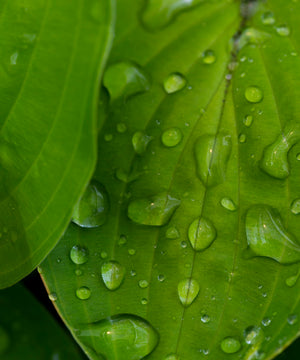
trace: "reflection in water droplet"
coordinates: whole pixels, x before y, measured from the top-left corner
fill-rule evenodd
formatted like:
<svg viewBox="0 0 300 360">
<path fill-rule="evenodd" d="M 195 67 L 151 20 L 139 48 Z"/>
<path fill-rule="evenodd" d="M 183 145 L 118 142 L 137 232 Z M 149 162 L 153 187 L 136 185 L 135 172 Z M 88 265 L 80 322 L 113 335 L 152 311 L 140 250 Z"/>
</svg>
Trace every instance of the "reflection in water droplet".
<svg viewBox="0 0 300 360">
<path fill-rule="evenodd" d="M 169 227 L 166 231 L 166 238 L 171 239 L 176 239 L 180 237 L 180 234 L 178 230 L 175 226 L 171 226 L 173 227 Z"/>
<path fill-rule="evenodd" d="M 265 25 L 273 25 L 275 23 L 275 19 L 274 14 L 270 11 L 266 11 L 268 12 L 263 13 L 261 19 L 262 19 L 262 23 Z"/>
<path fill-rule="evenodd" d="M 141 131 L 136 131 L 138 132 L 135 132 L 132 138 L 132 144 L 134 149 L 136 153 L 140 155 L 144 153 L 146 150 L 149 143 L 152 139 L 152 137 Z"/>
<path fill-rule="evenodd" d="M 6 353 L 10 346 L 11 340 L 9 335 L 7 331 L 0 325 L 0 355 L 4 355 L 2 354 Z"/>
<path fill-rule="evenodd" d="M 235 338 L 231 337 L 227 337 L 221 341 L 221 349 L 222 349 L 224 353 L 230 354 L 235 353 L 239 351 L 241 347 L 241 345 L 240 341 Z"/>
<path fill-rule="evenodd" d="M 292 314 L 288 316 L 287 321 L 289 325 L 293 325 L 297 323 L 298 321 L 298 315 L 296 314 Z"/>
<path fill-rule="evenodd" d="M 73 216 L 72 221 L 76 224 L 82 227 L 88 228 L 92 228 L 100 226 L 104 224 L 107 218 L 109 207 L 108 195 L 103 185 L 93 180 L 88 186 L 83 195 L 76 205 L 73 211 Z"/>
<path fill-rule="evenodd" d="M 290 28 L 288 26 L 284 25 L 279 25 L 281 26 L 276 26 L 276 31 L 278 35 L 285 37 L 290 35 Z"/>
<path fill-rule="evenodd" d="M 101 275 L 104 283 L 106 287 L 110 290 L 115 290 L 119 288 L 124 279 L 125 272 L 125 268 L 119 263 L 116 261 L 110 261 L 103 263 L 101 267 Z"/>
<path fill-rule="evenodd" d="M 198 176 L 205 186 L 214 186 L 221 183 L 225 180 L 225 176 L 227 165 L 228 160 L 231 152 L 232 145 L 230 136 L 226 136 L 219 134 L 217 135 L 205 135 L 198 138 L 195 144 L 195 156 L 197 168 L 197 174 Z"/>
<path fill-rule="evenodd" d="M 300 213 L 300 199 L 296 199 L 292 202 L 291 207 L 291 212 L 296 215 L 299 215 Z"/>
<path fill-rule="evenodd" d="M 276 210 L 266 205 L 253 205 L 248 211 L 246 217 L 246 232 L 248 245 L 257 256 L 263 256 L 271 258 L 283 264 L 291 264 L 300 261 L 300 247 L 293 235 L 287 232 L 284 227 L 280 216 Z"/>
<path fill-rule="evenodd" d="M 134 200 L 129 204 L 128 209 L 128 217 L 133 221 L 139 224 L 154 226 L 161 226 L 166 224 L 170 219 L 177 208 L 180 204 L 180 200 L 177 199 L 164 192 L 154 196 L 147 198 L 143 198 Z"/>
<path fill-rule="evenodd" d="M 148 287 L 149 285 L 148 281 L 146 280 L 140 280 L 138 284 L 140 288 L 142 288 L 143 289 Z"/>
<path fill-rule="evenodd" d="M 209 323 L 211 319 L 210 319 L 209 315 L 205 314 L 204 313 L 201 317 L 201 321 L 204 323 Z"/>
<path fill-rule="evenodd" d="M 182 139 L 182 134 L 179 128 L 170 128 L 169 129 L 163 132 L 161 139 L 162 143 L 167 147 L 174 147 L 180 143 Z"/>
<path fill-rule="evenodd" d="M 54 292 L 50 292 L 48 296 L 51 301 L 55 302 L 57 299 L 57 294 Z"/>
<path fill-rule="evenodd" d="M 79 288 L 76 291 L 76 295 L 78 299 L 82 300 L 86 300 L 90 298 L 91 294 L 91 292 L 89 288 L 84 286 Z"/>
<path fill-rule="evenodd" d="M 196 298 L 200 290 L 199 284 L 196 280 L 191 278 L 187 278 L 187 279 L 181 281 L 178 285 L 178 295 L 181 302 L 184 307 L 189 307 L 192 303 Z"/>
<path fill-rule="evenodd" d="M 97 355 L 100 355 L 110 360 L 114 359 L 123 360 L 140 360 L 152 352 L 157 345 L 159 339 L 158 334 L 154 328 L 145 320 L 139 317 L 125 314 L 127 315 L 117 315 L 110 318 L 93 323 L 81 328 L 80 330 L 75 330 L 75 334 L 84 345 L 94 350 Z"/>
<path fill-rule="evenodd" d="M 244 118 L 243 122 L 245 126 L 250 127 L 252 125 L 253 121 L 253 116 L 249 115 L 248 115 Z"/>
<path fill-rule="evenodd" d="M 221 199 L 221 205 L 226 209 L 230 211 L 234 211 L 238 208 L 237 207 L 233 201 L 229 198 L 227 197 L 225 197 Z"/>
<path fill-rule="evenodd" d="M 250 345 L 254 345 L 259 344 L 264 340 L 264 333 L 262 329 L 260 327 L 256 326 L 249 326 L 244 332 L 244 334 L 245 342 Z"/>
<path fill-rule="evenodd" d="M 188 232 L 188 237 L 192 246 L 195 251 L 202 251 L 209 247 L 215 239 L 217 234 L 216 230 L 211 221 L 203 217 L 202 217 L 193 221 L 189 227 Z"/>
<path fill-rule="evenodd" d="M 81 246 L 76 245 L 74 246 L 73 246 L 70 252 L 70 257 L 73 262 L 73 263 L 78 265 L 86 263 L 88 260 L 88 251 L 85 247 L 81 247 Z"/>
<path fill-rule="evenodd" d="M 150 89 L 150 84 L 149 79 L 145 72 L 137 65 L 131 62 L 120 62 L 110 66 L 105 72 L 103 80 L 103 84 L 107 89 L 110 95 L 111 100 L 115 100 L 120 97 L 127 98 L 134 95 L 145 92 Z"/>
<path fill-rule="evenodd" d="M 203 63 L 208 65 L 211 64 L 215 63 L 216 59 L 216 56 L 213 50 L 207 50 L 205 51 L 204 51 L 202 55 L 202 59 Z"/>
<path fill-rule="evenodd" d="M 271 323 L 271 319 L 267 317 L 262 320 L 262 325 L 266 327 L 270 325 Z"/>
<path fill-rule="evenodd" d="M 263 93 L 262 91 L 259 87 L 255 86 L 250 86 L 246 88 L 245 93 L 245 97 L 248 102 L 253 103 L 258 103 L 262 101 L 263 97 Z"/>
<path fill-rule="evenodd" d="M 169 75 L 168 76 L 164 81 L 164 90 L 165 90 L 167 94 L 171 94 L 177 92 L 181 90 L 185 87 L 187 82 L 185 78 L 182 74 L 178 73 L 173 73 Z"/>
</svg>

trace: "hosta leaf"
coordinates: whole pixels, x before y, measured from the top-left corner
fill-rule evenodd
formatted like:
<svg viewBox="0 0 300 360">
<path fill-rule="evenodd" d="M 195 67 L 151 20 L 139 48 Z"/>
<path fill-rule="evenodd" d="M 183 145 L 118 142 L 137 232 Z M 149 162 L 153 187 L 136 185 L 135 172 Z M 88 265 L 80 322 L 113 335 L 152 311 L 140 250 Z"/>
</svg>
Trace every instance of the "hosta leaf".
<svg viewBox="0 0 300 360">
<path fill-rule="evenodd" d="M 28 360 L 36 360 L 47 359 L 51 360 L 68 359 L 82 360 L 84 355 L 71 339 L 55 321 L 52 317 L 32 295 L 21 285 L 16 285 L 14 287 L 0 291 L 0 312 L 1 316 L 0 327 L 0 355 L 2 360 L 17 360 L 21 359 Z"/>
<path fill-rule="evenodd" d="M 34 269 L 54 246 L 66 227 L 71 217 L 72 209 L 78 199 L 94 168 L 96 157 L 96 120 L 95 116 L 98 82 L 111 37 L 111 1 L 77 0 L 71 2 L 64 0 L 3 0 L 0 5 L 0 43 L 1 51 L 0 78 L 0 231 L 0 288 L 11 285 Z"/>
<path fill-rule="evenodd" d="M 103 81 L 110 97 L 108 119 L 99 135 L 99 163 L 93 179 L 99 183 L 109 200 L 110 206 L 102 210 L 107 215 L 107 221 L 92 230 L 72 224 L 57 247 L 41 266 L 49 290 L 57 293 L 57 307 L 71 330 L 91 359 L 121 360 L 126 359 L 180 360 L 193 359 L 271 359 L 299 334 L 299 259 L 300 251 L 299 200 L 300 196 L 299 96 L 300 67 L 298 49 L 300 42 L 297 24 L 300 19 L 300 3 L 289 1 L 245 2 L 241 8 L 238 1 L 216 1 L 190 2 L 149 0 L 141 7 L 134 1 L 118 1 L 116 40 Z M 70 259 L 70 251 L 74 246 L 84 258 L 84 265 Z M 89 288 L 89 298 L 84 300 L 78 292 L 83 287 Z M 91 210 L 98 208 L 91 202 Z"/>
</svg>

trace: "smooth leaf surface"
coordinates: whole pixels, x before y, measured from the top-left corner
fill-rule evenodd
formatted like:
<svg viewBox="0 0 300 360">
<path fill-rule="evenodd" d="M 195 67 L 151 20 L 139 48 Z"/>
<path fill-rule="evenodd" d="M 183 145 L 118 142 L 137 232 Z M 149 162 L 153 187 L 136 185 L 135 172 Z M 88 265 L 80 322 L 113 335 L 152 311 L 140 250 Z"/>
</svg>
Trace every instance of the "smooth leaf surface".
<svg viewBox="0 0 300 360">
<path fill-rule="evenodd" d="M 91 359 L 121 360 L 126 359 L 180 360 L 195 359 L 271 359 L 284 349 L 299 333 L 299 242 L 300 238 L 299 205 L 300 190 L 299 99 L 300 62 L 298 54 L 300 9 L 299 3 L 290 1 L 245 2 L 241 8 L 238 1 L 218 1 L 190 2 L 191 8 L 177 11 L 184 2 L 149 0 L 142 7 L 133 1 L 118 1 L 116 40 L 103 81 L 110 99 L 107 121 L 99 135 L 98 166 L 93 178 L 106 189 L 110 204 L 106 222 L 97 228 L 89 229 L 72 224 L 59 244 L 42 265 L 43 275 L 49 289 L 57 293 L 57 306 L 63 318 Z M 75 292 L 84 286 L 90 290 L 89 297 L 84 300 Z M 75 245 L 85 263 L 69 255 Z"/>
<path fill-rule="evenodd" d="M 2 360 L 36 360 L 47 359 L 51 360 L 68 359 L 81 360 L 85 357 L 73 340 L 56 322 L 53 318 L 33 296 L 27 289 L 20 285 L 0 291 L 0 313 L 1 317 L 0 326 L 0 355 Z"/>
<path fill-rule="evenodd" d="M 71 2 L 66 0 L 3 0 L 0 5 L 0 44 L 1 52 L 0 77 L 0 248 L 0 288 L 12 285 L 34 269 L 54 246 L 66 228 L 72 214 L 72 210 L 93 172 L 96 159 L 96 113 L 99 81 L 112 35 L 111 28 L 112 17 L 110 0 L 76 0 Z"/>
</svg>

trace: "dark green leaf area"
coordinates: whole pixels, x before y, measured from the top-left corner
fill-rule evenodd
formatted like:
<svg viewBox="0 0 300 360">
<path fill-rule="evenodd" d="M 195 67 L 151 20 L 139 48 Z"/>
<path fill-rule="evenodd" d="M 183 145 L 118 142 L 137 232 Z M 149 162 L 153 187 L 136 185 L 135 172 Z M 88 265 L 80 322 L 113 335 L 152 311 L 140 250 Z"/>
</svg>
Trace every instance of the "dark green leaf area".
<svg viewBox="0 0 300 360">
<path fill-rule="evenodd" d="M 110 206 L 106 222 L 94 229 L 84 229 L 72 224 L 58 246 L 42 265 L 43 275 L 50 290 L 57 293 L 57 306 L 71 330 L 92 359 L 121 360 L 126 352 L 129 359 L 178 360 L 215 359 L 271 359 L 299 334 L 299 290 L 300 204 L 299 83 L 300 65 L 297 47 L 300 43 L 295 23 L 300 16 L 299 4 L 291 1 L 288 6 L 276 0 L 255 5 L 251 1 L 244 7 L 241 19 L 239 2 L 221 1 L 192 2 L 189 9 L 179 1 L 147 1 L 142 8 L 133 1 L 119 1 L 115 43 L 103 83 L 110 95 L 107 121 L 99 134 L 98 165 L 93 178 L 107 189 Z M 69 254 L 74 245 L 85 247 L 90 251 L 88 261 L 81 265 L 72 263 Z M 87 300 L 76 298 L 76 289 L 87 286 L 91 292 Z M 135 325 L 130 319 L 142 322 L 143 326 Z M 281 28 L 284 23 L 291 32 Z M 164 11 L 173 5 L 172 12 Z M 280 13 L 280 5 L 286 9 Z M 133 325 L 135 337 L 131 337 Z"/>
</svg>

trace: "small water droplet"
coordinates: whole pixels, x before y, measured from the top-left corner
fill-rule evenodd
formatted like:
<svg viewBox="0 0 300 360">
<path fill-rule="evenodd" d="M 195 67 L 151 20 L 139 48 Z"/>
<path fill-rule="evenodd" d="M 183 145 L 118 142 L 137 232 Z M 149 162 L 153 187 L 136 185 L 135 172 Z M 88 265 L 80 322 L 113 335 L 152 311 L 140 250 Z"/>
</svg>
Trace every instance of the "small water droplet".
<svg viewBox="0 0 300 360">
<path fill-rule="evenodd" d="M 296 158 L 299 162 L 300 160 L 300 154 L 299 152 L 296 156 Z"/>
<path fill-rule="evenodd" d="M 148 304 L 148 300 L 145 298 L 144 297 L 141 301 L 142 306 L 143 305 L 147 305 Z"/>
<path fill-rule="evenodd" d="M 177 355 L 173 353 L 172 354 L 168 354 L 163 360 L 180 360 L 180 357 Z"/>
<path fill-rule="evenodd" d="M 244 118 L 243 122 L 245 126 L 250 127 L 252 125 L 253 121 L 253 117 L 252 115 L 248 115 Z"/>
<path fill-rule="evenodd" d="M 135 270 L 131 270 L 130 274 L 132 277 L 136 276 L 136 271 Z"/>
<path fill-rule="evenodd" d="M 200 288 L 199 284 L 196 280 L 191 278 L 187 278 L 187 279 L 181 281 L 178 285 L 178 294 L 180 301 L 184 307 L 187 307 L 191 305 L 198 295 Z"/>
<path fill-rule="evenodd" d="M 223 339 L 221 343 L 221 348 L 224 353 L 231 354 L 235 353 L 239 351 L 241 347 L 241 344 L 239 340 L 233 337 L 227 337 Z"/>
<path fill-rule="evenodd" d="M 178 73 L 171 73 L 164 81 L 164 90 L 165 90 L 167 94 L 171 94 L 177 92 L 181 90 L 185 87 L 187 82 L 185 78 L 182 74 Z"/>
<path fill-rule="evenodd" d="M 187 246 L 187 242 L 186 241 L 182 241 L 180 245 L 181 245 L 182 248 L 186 248 Z"/>
<path fill-rule="evenodd" d="M 266 327 L 270 325 L 272 320 L 268 317 L 267 317 L 263 319 L 261 323 L 262 323 L 262 325 Z"/>
<path fill-rule="evenodd" d="M 128 210 L 128 217 L 133 221 L 139 224 L 153 226 L 161 226 L 167 224 L 173 214 L 180 204 L 181 201 L 175 198 L 164 192 L 157 195 L 152 196 L 152 197 L 136 199 L 129 203 Z"/>
<path fill-rule="evenodd" d="M 289 325 L 293 325 L 297 323 L 298 321 L 298 315 L 296 314 L 292 314 L 288 316 L 287 321 Z"/>
<path fill-rule="evenodd" d="M 237 207 L 233 201 L 229 198 L 227 197 L 225 197 L 221 199 L 221 205 L 226 209 L 230 211 L 236 211 Z"/>
<path fill-rule="evenodd" d="M 174 147 L 178 145 L 181 142 L 182 138 L 182 134 L 179 128 L 169 128 L 169 129 L 163 132 L 161 139 L 162 143 L 167 147 Z"/>
<path fill-rule="evenodd" d="M 81 247 L 81 246 L 76 245 L 72 247 L 70 253 L 70 257 L 73 262 L 73 263 L 78 265 L 86 263 L 88 260 L 88 251 L 85 247 Z"/>
<path fill-rule="evenodd" d="M 192 246 L 195 251 L 202 251 L 209 247 L 215 239 L 217 235 L 216 229 L 215 228 L 211 222 L 211 221 L 203 217 L 202 217 L 193 221 L 189 227 L 188 232 L 188 237 L 190 242 Z"/>
<path fill-rule="evenodd" d="M 216 59 L 216 56 L 213 50 L 207 49 L 209 50 L 204 51 L 202 55 L 202 62 L 205 64 L 209 65 L 215 63 Z"/>
<path fill-rule="evenodd" d="M 75 270 L 75 275 L 77 276 L 81 276 L 83 274 L 82 270 L 78 269 Z"/>
<path fill-rule="evenodd" d="M 111 134 L 105 134 L 104 136 L 104 140 L 107 142 L 109 142 L 113 139 L 113 135 Z"/>
<path fill-rule="evenodd" d="M 166 231 L 166 238 L 171 239 L 176 239 L 180 237 L 180 234 L 178 230 L 175 226 L 173 226 L 169 227 Z"/>
<path fill-rule="evenodd" d="M 107 288 L 112 291 L 118 289 L 122 283 L 124 279 L 125 273 L 125 269 L 119 262 L 115 261 L 110 261 L 103 263 L 101 267 L 101 275 L 104 283 Z"/>
<path fill-rule="evenodd" d="M 132 138 L 132 144 L 134 149 L 136 153 L 140 155 L 144 153 L 146 150 L 149 143 L 152 139 L 152 137 L 141 131 L 136 131 L 138 132 L 135 132 Z"/>
<path fill-rule="evenodd" d="M 276 31 L 278 35 L 285 37 L 290 35 L 290 28 L 286 25 L 283 24 L 283 25 L 276 26 Z"/>
<path fill-rule="evenodd" d="M 120 235 L 118 243 L 119 246 L 122 246 L 126 244 L 127 242 L 127 237 L 124 235 Z"/>
<path fill-rule="evenodd" d="M 247 138 L 246 139 L 246 135 L 242 133 L 242 134 L 239 135 L 239 142 L 241 143 L 245 143 Z"/>
<path fill-rule="evenodd" d="M 161 275 L 158 275 L 158 281 L 163 282 L 165 280 L 165 276 L 163 274 L 159 274 Z"/>
<path fill-rule="evenodd" d="M 88 185 L 88 186 L 83 195 L 79 201 L 74 208 L 73 213 L 72 221 L 81 227 L 88 228 L 92 228 L 100 226 L 104 224 L 107 218 L 108 214 L 109 206 L 108 195 L 103 185 L 94 180 Z"/>
<path fill-rule="evenodd" d="M 147 288 L 149 285 L 148 281 L 146 280 L 140 280 L 138 283 L 139 287 L 143 289 Z"/>
<path fill-rule="evenodd" d="M 207 323 L 211 322 L 209 321 L 211 320 L 209 315 L 205 314 L 204 313 L 201 317 L 201 321 L 206 324 Z"/>
<path fill-rule="evenodd" d="M 54 292 L 50 292 L 48 296 L 51 301 L 55 302 L 57 299 L 57 294 Z"/>
<path fill-rule="evenodd" d="M 300 213 L 300 199 L 296 199 L 292 202 L 291 207 L 291 212 L 296 215 L 299 215 Z"/>
<path fill-rule="evenodd" d="M 261 19 L 262 19 L 262 23 L 265 25 L 273 25 L 275 23 L 275 19 L 274 14 L 270 11 L 266 11 L 268 12 L 263 13 Z"/>
<path fill-rule="evenodd" d="M 0 325 L 0 355 L 2 355 L 6 353 L 9 348 L 11 344 L 11 339 L 7 331 Z"/>
<path fill-rule="evenodd" d="M 245 93 L 245 97 L 248 102 L 253 103 L 258 103 L 262 101 L 263 97 L 263 93 L 262 91 L 259 87 L 255 86 L 250 86 L 246 88 Z"/>
<path fill-rule="evenodd" d="M 122 133 L 126 132 L 127 128 L 126 124 L 124 123 L 118 123 L 117 126 L 117 132 Z"/>
<path fill-rule="evenodd" d="M 251 326 L 246 329 L 245 328 L 244 334 L 245 342 L 250 345 L 254 345 L 259 344 L 264 340 L 264 335 L 263 331 L 260 327 L 256 326 Z"/>
<path fill-rule="evenodd" d="M 136 250 L 132 248 L 130 249 L 128 249 L 128 254 L 132 256 L 136 254 Z"/>
<path fill-rule="evenodd" d="M 101 251 L 100 256 L 102 259 L 106 259 L 108 255 L 106 251 Z"/>
<path fill-rule="evenodd" d="M 84 286 L 79 288 L 76 291 L 76 295 L 78 299 L 82 300 L 86 300 L 90 298 L 91 294 L 91 292 L 89 288 Z"/>
</svg>

